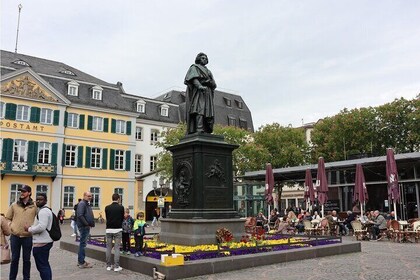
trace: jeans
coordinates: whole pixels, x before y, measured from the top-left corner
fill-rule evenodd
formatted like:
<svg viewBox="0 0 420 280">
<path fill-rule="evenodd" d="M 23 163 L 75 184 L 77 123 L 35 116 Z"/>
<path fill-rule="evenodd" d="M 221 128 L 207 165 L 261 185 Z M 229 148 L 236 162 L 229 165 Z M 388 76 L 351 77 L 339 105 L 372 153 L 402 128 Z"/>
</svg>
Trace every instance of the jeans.
<svg viewBox="0 0 420 280">
<path fill-rule="evenodd" d="M 123 231 L 122 236 L 122 241 L 123 247 L 123 251 L 129 252 L 131 247 L 131 238 L 130 233 L 124 233 Z"/>
<path fill-rule="evenodd" d="M 372 230 L 373 240 L 376 240 L 378 235 L 379 235 L 380 231 L 379 226 L 375 225 L 373 225 Z"/>
<path fill-rule="evenodd" d="M 53 242 L 52 242 L 40 247 L 33 247 L 33 255 L 35 260 L 36 266 L 40 274 L 41 279 L 44 280 L 52 280 L 52 273 L 51 268 L 49 262 L 50 249 L 52 248 L 53 244 Z"/>
<path fill-rule="evenodd" d="M 23 250 L 23 280 L 30 279 L 30 271 L 31 265 L 30 258 L 32 247 L 32 237 L 22 237 L 11 235 L 10 240 L 10 245 L 12 257 L 10 267 L 9 280 L 15 280 L 17 276 L 18 272 L 20 253 L 22 247 Z"/>
<path fill-rule="evenodd" d="M 120 251 L 120 247 L 122 236 L 122 231 L 121 231 L 117 233 L 106 233 L 106 260 L 107 266 L 111 266 L 111 256 L 112 258 L 111 252 L 113 245 L 113 240 L 114 242 L 114 267 L 119 267 Z"/>
<path fill-rule="evenodd" d="M 90 227 L 82 227 L 80 228 L 79 229 L 80 235 L 80 239 L 78 255 L 78 264 L 84 264 L 85 262 L 85 248 L 87 244 L 87 240 L 90 233 Z"/>
</svg>

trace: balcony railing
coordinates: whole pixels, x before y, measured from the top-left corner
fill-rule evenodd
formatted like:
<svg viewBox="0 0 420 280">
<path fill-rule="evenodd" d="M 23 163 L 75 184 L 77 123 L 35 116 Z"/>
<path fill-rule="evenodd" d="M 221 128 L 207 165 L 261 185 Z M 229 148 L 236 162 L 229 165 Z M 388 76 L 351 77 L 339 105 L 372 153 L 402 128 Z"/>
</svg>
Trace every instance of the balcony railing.
<svg viewBox="0 0 420 280">
<path fill-rule="evenodd" d="M 15 171 L 28 171 L 28 166 L 27 162 L 12 162 L 12 170 Z"/>
<path fill-rule="evenodd" d="M 56 166 L 54 165 L 33 165 L 33 172 L 42 173 L 55 173 L 56 171 Z"/>
</svg>

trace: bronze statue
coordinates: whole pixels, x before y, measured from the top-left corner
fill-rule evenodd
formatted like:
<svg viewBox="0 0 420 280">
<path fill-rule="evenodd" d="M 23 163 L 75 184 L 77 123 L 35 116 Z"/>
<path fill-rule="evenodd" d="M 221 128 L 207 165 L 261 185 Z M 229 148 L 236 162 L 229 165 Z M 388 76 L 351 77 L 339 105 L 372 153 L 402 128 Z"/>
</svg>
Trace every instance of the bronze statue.
<svg viewBox="0 0 420 280">
<path fill-rule="evenodd" d="M 184 83 L 187 85 L 186 96 L 186 112 L 187 134 L 198 133 L 213 133 L 214 117 L 214 92 L 216 85 L 212 74 L 206 66 L 208 63 L 208 59 L 207 55 L 203 53 L 199 53 L 195 60 L 195 64 L 191 65 L 186 75 Z"/>
</svg>

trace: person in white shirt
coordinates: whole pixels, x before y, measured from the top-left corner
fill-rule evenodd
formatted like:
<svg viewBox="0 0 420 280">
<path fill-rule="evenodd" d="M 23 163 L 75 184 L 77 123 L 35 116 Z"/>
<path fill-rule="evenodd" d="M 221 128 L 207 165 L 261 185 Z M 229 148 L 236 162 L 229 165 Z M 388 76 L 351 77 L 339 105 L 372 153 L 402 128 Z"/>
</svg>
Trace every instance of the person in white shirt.
<svg viewBox="0 0 420 280">
<path fill-rule="evenodd" d="M 49 258 L 50 250 L 53 245 L 53 241 L 50 236 L 47 230 L 51 230 L 53 220 L 53 215 L 51 209 L 45 206 L 47 202 L 47 196 L 43 193 L 39 193 L 36 198 L 36 204 L 38 208 L 38 213 L 36 217 L 35 222 L 31 227 L 24 226 L 25 231 L 32 233 L 33 239 L 33 256 L 35 260 L 36 266 L 39 272 L 40 276 L 42 280 L 52 280 L 52 272 L 51 267 L 49 263 Z"/>
</svg>

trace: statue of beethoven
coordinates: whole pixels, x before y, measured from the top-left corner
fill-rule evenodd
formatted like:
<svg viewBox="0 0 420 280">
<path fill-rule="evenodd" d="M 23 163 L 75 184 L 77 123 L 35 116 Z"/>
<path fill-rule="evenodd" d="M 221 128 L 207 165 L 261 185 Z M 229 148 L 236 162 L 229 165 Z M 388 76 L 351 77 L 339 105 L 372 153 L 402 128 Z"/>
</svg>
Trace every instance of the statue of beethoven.
<svg viewBox="0 0 420 280">
<path fill-rule="evenodd" d="M 208 59 L 207 55 L 203 53 L 199 53 L 195 60 L 195 64 L 191 65 L 186 75 L 184 83 L 187 85 L 186 96 L 186 112 L 187 134 L 198 133 L 213 133 L 214 117 L 214 92 L 216 85 L 212 73 L 206 66 L 208 63 Z"/>
</svg>

